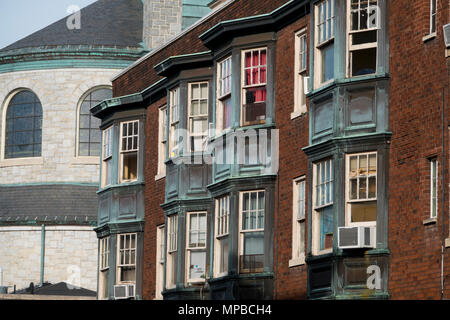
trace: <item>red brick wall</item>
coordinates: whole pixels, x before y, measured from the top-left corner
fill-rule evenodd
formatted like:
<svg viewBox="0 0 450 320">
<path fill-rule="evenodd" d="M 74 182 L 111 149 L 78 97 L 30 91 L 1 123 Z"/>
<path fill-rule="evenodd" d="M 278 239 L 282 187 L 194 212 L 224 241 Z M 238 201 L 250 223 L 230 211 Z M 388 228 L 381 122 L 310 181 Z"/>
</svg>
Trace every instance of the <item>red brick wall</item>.
<svg viewBox="0 0 450 320">
<path fill-rule="evenodd" d="M 289 261 L 292 257 L 292 233 L 293 179 L 303 175 L 307 176 L 308 164 L 306 155 L 301 149 L 308 145 L 308 115 L 306 114 L 291 120 L 291 114 L 294 110 L 294 79 L 295 33 L 308 25 L 309 16 L 299 20 L 278 32 L 277 36 L 276 61 L 276 121 L 279 132 L 279 193 L 277 194 L 278 208 L 275 215 L 274 264 L 275 278 L 274 295 L 275 299 L 305 299 L 307 287 L 307 269 L 306 264 L 301 266 L 289 267 Z"/>
<path fill-rule="evenodd" d="M 186 54 L 210 50 L 204 47 L 198 36 L 222 21 L 262 14 L 270 12 L 276 9 L 289 0 L 252 1 L 254 0 L 235 0 L 235 2 L 222 11 L 212 17 L 205 22 L 190 31 L 182 37 L 147 59 L 113 81 L 113 97 L 121 96 L 138 92 L 148 87 L 160 79 L 160 77 L 154 71 L 153 67 L 170 56 Z"/>
<path fill-rule="evenodd" d="M 390 91 L 390 128 L 393 133 L 391 147 L 389 189 L 389 247 L 391 254 L 389 277 L 389 291 L 393 299 L 440 299 L 441 243 L 442 216 L 448 224 L 448 202 L 444 202 L 446 213 L 442 214 L 441 183 L 439 183 L 439 210 L 437 224 L 423 225 L 423 220 L 430 217 L 430 171 L 428 157 L 437 156 L 442 170 L 442 89 L 445 85 L 448 95 L 448 76 L 445 63 L 442 27 L 443 23 L 448 23 L 448 1 L 438 1 L 438 14 L 437 37 L 424 43 L 421 38 L 428 33 L 429 23 L 429 1 L 402 1 L 389 1 L 390 65 L 391 82 Z M 449 249 L 445 249 L 446 269 L 444 274 L 450 274 L 450 260 Z M 449 111 L 446 107 L 445 125 L 447 126 L 449 118 Z M 449 147 L 448 137 L 445 137 L 447 151 Z M 445 237 L 448 237 L 448 226 L 445 226 Z M 447 287 L 450 287 L 450 278 L 447 278 Z M 450 298 L 448 289 L 445 298 Z"/>
<path fill-rule="evenodd" d="M 158 116 L 159 107 L 163 106 L 166 102 L 166 98 L 163 98 L 154 103 L 147 108 L 146 128 L 145 169 L 145 231 L 144 238 L 143 271 L 143 299 L 154 299 L 155 295 L 156 267 L 156 247 L 157 226 L 164 224 L 164 212 L 160 206 L 164 201 L 165 178 L 155 181 L 155 176 L 157 175 L 158 159 L 158 135 L 159 121 Z"/>
</svg>

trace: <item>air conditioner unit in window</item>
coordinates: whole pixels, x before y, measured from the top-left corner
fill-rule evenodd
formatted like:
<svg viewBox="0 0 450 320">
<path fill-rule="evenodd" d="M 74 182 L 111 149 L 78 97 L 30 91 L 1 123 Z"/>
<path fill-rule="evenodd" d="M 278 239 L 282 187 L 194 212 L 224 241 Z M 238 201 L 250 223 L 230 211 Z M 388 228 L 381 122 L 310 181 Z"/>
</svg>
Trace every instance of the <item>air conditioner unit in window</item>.
<svg viewBox="0 0 450 320">
<path fill-rule="evenodd" d="M 450 23 L 448 24 L 447 24 L 443 26 L 444 32 L 444 41 L 447 48 L 450 48 Z"/>
<path fill-rule="evenodd" d="M 354 227 L 338 227 L 338 247 L 341 249 L 369 248 L 376 248 L 376 227 L 358 226 Z"/>
<path fill-rule="evenodd" d="M 134 298 L 135 296 L 135 285 L 133 284 L 125 284 L 123 285 L 115 285 L 114 288 L 114 298 L 117 300 L 121 299 L 125 299 Z"/>
<path fill-rule="evenodd" d="M 311 92 L 310 81 L 310 77 L 308 76 L 303 78 L 304 84 L 303 83 L 304 93 L 305 95 L 309 94 Z"/>
</svg>

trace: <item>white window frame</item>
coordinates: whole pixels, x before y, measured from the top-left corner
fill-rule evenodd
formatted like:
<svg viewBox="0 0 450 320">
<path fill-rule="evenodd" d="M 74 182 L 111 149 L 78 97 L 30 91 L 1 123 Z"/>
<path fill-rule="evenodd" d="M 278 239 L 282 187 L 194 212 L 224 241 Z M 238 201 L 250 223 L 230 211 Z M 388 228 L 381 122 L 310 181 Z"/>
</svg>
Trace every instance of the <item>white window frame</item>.
<svg viewBox="0 0 450 320">
<path fill-rule="evenodd" d="M 306 101 L 306 97 L 304 87 L 304 80 L 306 76 L 307 66 L 308 62 L 307 57 L 307 29 L 303 27 L 303 29 L 295 33 L 295 55 L 294 68 L 295 72 L 294 85 L 294 110 L 291 115 L 291 119 L 299 116 L 307 112 Z"/>
<path fill-rule="evenodd" d="M 376 221 L 356 222 L 351 222 L 351 204 L 377 201 L 378 183 L 378 155 L 376 151 L 370 152 L 356 153 L 346 154 L 346 181 L 345 185 L 346 191 L 345 190 L 346 204 L 346 211 L 345 220 L 346 226 L 376 226 Z M 369 166 L 369 156 L 374 154 L 376 155 L 376 170 L 375 174 L 369 174 L 369 172 L 362 177 L 366 179 L 366 197 L 357 199 L 350 199 L 350 158 L 357 156 L 357 166 L 359 166 L 359 160 L 361 156 L 367 156 L 367 166 Z M 369 182 L 369 178 L 373 178 L 374 177 L 376 182 L 375 197 L 368 197 Z M 356 177 L 357 183 L 357 191 L 359 196 L 359 180 L 360 176 L 358 172 Z"/>
<path fill-rule="evenodd" d="M 113 142 L 114 128 L 115 127 L 111 126 L 103 130 L 102 135 L 102 171 L 101 186 L 104 187 L 108 186 L 112 184 L 112 158 Z M 108 175 L 109 177 L 109 184 L 108 181 Z"/>
<path fill-rule="evenodd" d="M 241 119 L 240 121 L 242 126 L 255 125 L 253 124 L 248 124 L 244 122 L 244 107 L 246 99 L 245 94 L 246 90 L 252 88 L 266 87 L 266 99 L 265 103 L 266 105 L 265 116 L 265 120 L 259 120 L 259 123 L 263 124 L 266 123 L 267 115 L 267 81 L 269 68 L 268 70 L 269 63 L 268 62 L 269 56 L 269 52 L 267 47 L 257 47 L 259 48 L 254 48 L 243 50 L 241 52 L 241 100 L 240 109 Z M 248 85 L 245 84 L 245 71 L 248 69 L 253 69 L 258 68 L 259 70 L 265 67 L 266 69 L 266 78 L 264 82 L 260 82 L 256 84 Z M 262 65 L 258 64 L 257 66 L 245 67 L 245 56 L 247 52 L 255 52 L 258 51 L 260 57 L 262 51 L 266 51 L 266 65 Z"/>
<path fill-rule="evenodd" d="M 163 300 L 162 292 L 164 287 L 163 279 L 164 271 L 165 260 L 164 262 L 165 250 L 165 235 L 164 237 L 165 229 L 165 225 L 157 226 L 156 235 L 156 265 L 155 288 L 155 300 Z"/>
<path fill-rule="evenodd" d="M 226 195 L 215 199 L 215 216 L 216 220 L 215 225 L 214 257 L 214 276 L 217 277 L 226 276 L 228 273 L 228 269 L 222 272 L 220 271 L 222 262 L 221 259 L 221 240 L 228 239 L 229 242 L 229 230 L 230 208 L 230 195 Z"/>
<path fill-rule="evenodd" d="M 230 118 L 230 127 L 224 129 L 224 123 L 225 114 L 224 101 L 230 99 L 231 102 L 232 80 L 232 56 L 230 55 L 217 63 L 217 87 L 216 122 L 216 126 L 217 134 L 231 129 L 232 124 Z"/>
<path fill-rule="evenodd" d="M 120 122 L 120 137 L 119 141 L 120 151 L 120 156 L 119 175 L 120 183 L 128 182 L 137 181 L 139 177 L 138 173 L 139 169 L 139 145 L 140 141 L 139 136 L 139 120 L 134 120 L 130 121 Z M 136 165 L 136 179 L 124 179 L 123 174 L 123 167 L 124 163 L 123 158 L 126 153 L 133 153 L 136 152 L 136 158 L 137 156 Z M 135 135 L 134 131 L 131 136 L 129 135 L 124 136 L 123 127 L 126 123 L 128 130 L 128 126 L 133 123 L 133 126 L 137 125 L 137 132 Z M 128 148 L 128 141 L 127 143 L 127 147 L 124 151 L 123 140 L 124 137 L 131 138 L 133 142 L 135 137 L 137 138 L 136 147 L 132 145 L 131 148 Z"/>
<path fill-rule="evenodd" d="M 312 241 L 311 246 L 313 255 L 320 255 L 324 254 L 331 253 L 333 249 L 331 248 L 320 250 L 320 219 L 321 209 L 334 205 L 334 195 L 333 197 L 334 189 L 334 162 L 332 158 L 327 158 L 316 162 L 313 165 L 313 176 L 312 199 L 313 206 L 312 215 L 312 235 L 311 239 Z M 326 190 L 327 185 L 330 185 L 330 201 L 326 201 L 323 203 L 317 204 L 317 189 L 324 184 Z M 317 182 L 317 178 L 321 172 L 321 166 L 326 162 L 328 162 L 330 166 L 330 179 L 322 182 L 318 185 Z"/>
<path fill-rule="evenodd" d="M 186 265 L 185 272 L 186 285 L 193 284 L 204 283 L 206 278 L 206 267 L 207 259 L 206 261 L 207 249 L 207 216 L 208 216 L 206 211 L 201 211 L 197 212 L 188 212 L 186 215 Z M 192 215 L 196 215 L 200 218 L 200 215 L 204 216 L 205 222 L 205 229 L 203 230 L 200 229 L 200 225 L 198 222 L 198 229 L 194 230 L 197 232 L 197 236 L 199 236 L 201 232 L 205 232 L 205 241 L 204 246 L 199 246 L 199 245 L 191 247 L 189 239 L 191 231 L 190 219 Z M 205 252 L 205 278 L 190 278 L 189 272 L 190 270 L 191 253 L 196 252 Z"/>
<path fill-rule="evenodd" d="M 158 109 L 158 114 L 159 118 L 158 125 L 159 123 L 158 144 L 158 161 L 157 176 L 155 177 L 155 181 L 165 176 L 166 172 L 166 167 L 165 163 L 166 159 L 167 141 L 167 106 L 165 105 Z"/>
<path fill-rule="evenodd" d="M 347 0 L 347 38 L 346 45 L 347 49 L 346 58 L 346 64 L 347 66 L 346 71 L 347 77 L 359 77 L 369 75 L 367 74 L 355 76 L 351 76 L 353 71 L 352 66 L 351 53 L 360 50 L 373 48 L 377 48 L 376 55 L 378 55 L 378 31 L 377 34 L 377 40 L 374 42 L 367 43 L 356 45 L 352 45 L 352 36 L 358 33 L 370 31 L 377 31 L 380 27 L 380 14 L 378 4 L 379 0 L 366 0 L 369 1 L 375 1 L 378 3 L 374 8 L 372 5 L 372 9 L 375 8 L 376 12 L 376 22 L 375 26 L 370 26 L 369 22 L 371 17 L 369 15 L 370 5 L 367 9 L 367 28 L 363 29 L 360 29 L 360 24 L 358 30 L 351 30 L 352 24 L 351 20 L 353 11 L 351 7 L 351 1 L 358 1 L 358 13 L 362 10 L 360 7 L 360 1 L 364 0 Z M 378 60 L 376 57 L 375 72 L 371 74 L 376 74 L 378 69 Z"/>
<path fill-rule="evenodd" d="M 438 195 L 439 185 L 439 174 L 438 167 L 439 167 L 437 158 L 433 158 L 429 160 L 430 164 L 430 218 L 435 219 L 438 217 L 439 208 L 438 207 L 439 199 Z M 435 208 L 435 210 L 433 210 L 433 205 Z M 433 196 L 433 192 L 434 194 L 436 196 Z"/>
<path fill-rule="evenodd" d="M 306 176 L 302 176 L 293 180 L 293 198 L 292 231 L 292 257 L 289 263 L 289 267 L 305 264 L 305 256 L 306 248 L 305 250 L 306 234 Z M 303 239 L 301 239 L 301 230 L 303 227 Z"/>
<path fill-rule="evenodd" d="M 438 0 L 430 0 L 430 14 L 429 23 L 430 21 L 429 30 L 429 35 L 436 35 L 437 25 L 437 12 Z M 433 11 L 433 5 L 434 7 L 434 14 Z M 433 21 L 433 17 L 434 19 L 434 24 Z M 433 28 L 434 26 L 434 30 L 433 32 Z"/>
<path fill-rule="evenodd" d="M 322 59 L 322 49 L 330 44 L 334 46 L 335 26 L 335 0 L 324 0 L 314 5 L 315 24 L 314 29 L 314 70 L 314 87 L 315 89 L 333 82 L 334 81 L 334 77 L 326 81 L 321 80 L 323 68 Z M 319 8 L 323 6 L 326 3 L 331 4 L 332 10 L 332 16 L 325 16 L 324 22 L 321 20 L 319 20 Z M 329 20 L 331 24 L 331 31 L 329 35 L 327 31 L 327 36 L 321 42 L 319 36 L 319 26 L 323 24 L 326 26 Z M 333 65 L 334 68 L 334 62 Z"/>
<path fill-rule="evenodd" d="M 176 263 L 178 259 L 177 255 L 178 247 L 178 214 L 174 214 L 167 217 L 167 228 L 166 232 L 167 236 L 166 247 L 166 252 L 165 279 L 166 279 L 165 284 L 166 289 L 171 289 L 176 287 L 176 281 L 177 283 L 176 274 Z M 174 279 L 172 279 L 172 275 L 176 275 Z"/>
<path fill-rule="evenodd" d="M 188 147 L 189 152 L 201 152 L 205 150 L 206 146 L 206 140 L 208 136 L 208 120 L 209 98 L 209 82 L 205 81 L 199 82 L 192 82 L 188 84 L 188 105 L 187 122 L 188 130 L 189 134 Z M 195 100 L 192 96 L 192 90 L 193 86 L 199 86 L 200 96 L 197 100 L 199 102 L 206 99 L 203 97 L 201 97 L 201 86 L 206 84 L 207 92 L 206 102 L 207 108 L 205 114 L 199 114 L 192 117 L 191 112 L 192 102 Z M 207 126 L 205 131 L 200 133 L 194 133 L 191 124 L 193 119 L 199 119 L 205 121 Z M 192 150 L 192 137 L 196 138 L 201 137 L 202 139 L 202 146 L 201 150 Z"/>
<path fill-rule="evenodd" d="M 265 232 L 265 217 L 266 213 L 265 204 L 266 197 L 267 195 L 265 189 L 260 189 L 258 190 L 251 190 L 243 191 L 239 192 L 239 246 L 238 263 L 238 267 L 239 273 L 241 269 L 240 266 L 240 258 L 244 252 L 244 233 L 257 232 Z M 262 209 L 256 208 L 257 214 L 255 218 L 256 220 L 256 228 L 248 229 L 243 230 L 243 202 L 244 194 L 249 193 L 247 194 L 257 193 L 257 199 L 256 203 L 259 204 L 258 197 L 258 192 L 264 192 L 264 207 L 262 208 L 263 214 L 263 218 L 262 227 L 258 227 L 258 218 L 260 217 L 259 212 Z M 258 270 L 254 273 L 259 273 L 264 270 Z"/>
<path fill-rule="evenodd" d="M 137 270 L 136 269 L 137 263 L 136 265 L 137 255 L 137 233 L 125 233 L 117 235 L 117 270 L 116 281 L 118 284 L 131 283 L 136 283 Z M 134 268 L 135 272 L 135 277 L 134 281 L 123 281 L 121 278 L 121 268 Z M 126 238 L 130 236 L 129 240 L 130 246 L 127 248 L 121 249 L 120 246 L 122 239 Z M 121 252 L 128 252 L 129 261 L 122 263 L 121 261 Z M 131 240 L 134 236 L 134 248 L 131 244 Z M 134 259 L 130 258 L 133 256 L 131 254 L 134 250 Z"/>
</svg>

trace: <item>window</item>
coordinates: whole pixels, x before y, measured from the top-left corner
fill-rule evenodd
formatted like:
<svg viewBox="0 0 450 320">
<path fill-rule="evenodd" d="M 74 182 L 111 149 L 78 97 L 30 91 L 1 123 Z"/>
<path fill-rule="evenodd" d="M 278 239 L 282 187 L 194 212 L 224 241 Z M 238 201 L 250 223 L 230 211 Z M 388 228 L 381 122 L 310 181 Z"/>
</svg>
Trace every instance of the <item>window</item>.
<svg viewBox="0 0 450 320">
<path fill-rule="evenodd" d="M 174 288 L 176 285 L 176 266 L 177 258 L 178 224 L 178 215 L 176 214 L 168 217 L 167 230 L 167 248 L 166 281 L 166 289 Z"/>
<path fill-rule="evenodd" d="M 430 0 L 430 26 L 429 33 L 431 34 L 436 33 L 436 22 L 437 4 L 437 0 Z"/>
<path fill-rule="evenodd" d="M 194 213 L 188 213 L 187 226 L 187 245 L 186 247 L 187 283 L 197 283 L 205 281 L 206 273 L 206 246 L 207 224 L 207 217 L 206 212 L 196 212 Z"/>
<path fill-rule="evenodd" d="M 110 185 L 113 182 L 111 181 L 112 175 L 112 148 L 113 130 L 112 126 L 103 131 L 103 137 L 102 160 L 102 184 L 101 182 L 102 187 Z"/>
<path fill-rule="evenodd" d="M 430 162 L 430 218 L 437 218 L 438 210 L 438 195 L 437 197 L 438 191 L 438 164 L 437 159 L 431 159 Z"/>
<path fill-rule="evenodd" d="M 41 157 L 42 135 L 42 106 L 37 96 L 30 91 L 21 91 L 14 96 L 8 106 L 6 117 L 6 125 L 5 158 L 16 158 Z"/>
<path fill-rule="evenodd" d="M 305 257 L 305 202 L 305 177 L 303 176 L 293 181 L 293 216 L 292 239 L 292 259 L 289 264 L 290 266 L 294 265 L 303 264 Z"/>
<path fill-rule="evenodd" d="M 242 86 L 243 90 L 242 95 L 242 125 L 245 126 L 265 123 L 266 115 L 266 101 L 267 61 L 267 50 L 263 48 L 261 49 L 255 49 L 243 52 L 242 57 L 242 64 L 243 68 L 242 73 Z"/>
<path fill-rule="evenodd" d="M 264 259 L 264 228 L 265 200 L 265 195 L 264 191 L 250 191 L 240 193 L 240 242 L 239 269 L 240 273 L 255 273 L 263 271 Z"/>
<path fill-rule="evenodd" d="M 355 154 L 347 155 L 347 225 L 376 225 L 377 194 L 377 152 L 371 152 L 369 153 Z"/>
<path fill-rule="evenodd" d="M 119 283 L 136 283 L 136 233 L 131 233 L 129 234 L 118 234 L 118 246 L 117 281 Z"/>
<path fill-rule="evenodd" d="M 217 78 L 217 87 L 218 91 L 217 93 L 218 101 L 217 105 L 216 122 L 216 128 L 218 132 L 231 128 L 231 95 L 232 73 L 232 60 L 231 56 L 218 63 Z"/>
<path fill-rule="evenodd" d="M 158 162 L 157 175 L 160 176 L 164 176 L 165 174 L 166 169 L 165 165 L 167 145 L 167 108 L 168 107 L 164 106 L 159 109 L 159 137 Z"/>
<path fill-rule="evenodd" d="M 295 81 L 294 85 L 295 89 L 294 97 L 295 101 L 294 108 L 294 112 L 296 112 L 296 115 L 306 112 L 306 100 L 304 86 L 304 77 L 306 76 L 307 62 L 307 43 L 306 30 L 304 29 L 295 34 L 295 52 L 296 50 L 294 66 L 295 70 Z"/>
<path fill-rule="evenodd" d="M 156 254 L 156 276 L 155 295 L 155 299 L 159 300 L 163 299 L 162 293 L 163 289 L 163 283 L 164 263 L 165 245 L 164 241 L 165 239 L 164 234 L 165 230 L 164 225 L 157 227 Z"/>
<path fill-rule="evenodd" d="M 139 137 L 139 121 L 121 122 L 121 147 L 120 151 L 121 175 L 121 182 L 133 181 L 137 179 L 138 161 Z"/>
<path fill-rule="evenodd" d="M 107 237 L 100 239 L 100 255 L 99 259 L 100 263 L 99 270 L 100 270 L 99 283 L 99 299 L 108 299 L 108 286 L 109 266 L 110 252 L 109 241 L 109 237 Z"/>
<path fill-rule="evenodd" d="M 179 123 L 179 103 L 180 99 L 179 94 L 179 89 L 178 87 L 169 91 L 169 107 L 170 117 L 169 140 L 169 157 L 172 158 L 178 155 L 179 131 L 178 133 Z"/>
<path fill-rule="evenodd" d="M 359 76 L 367 74 L 372 74 L 376 73 L 377 61 L 377 40 L 379 12 L 378 11 L 377 0 L 349 0 L 348 37 L 348 61 L 349 71 L 348 73 L 350 77 Z"/>
<path fill-rule="evenodd" d="M 316 23 L 315 30 L 315 83 L 317 87 L 332 80 L 334 77 L 334 6 L 334 0 L 325 0 L 315 6 L 315 19 Z"/>
<path fill-rule="evenodd" d="M 214 275 L 217 277 L 226 275 L 228 272 L 229 241 L 229 228 L 230 206 L 230 196 L 228 195 L 223 197 L 216 199 L 216 209 L 215 240 L 214 256 L 215 261 L 214 266 Z"/>
<path fill-rule="evenodd" d="M 313 179 L 314 183 L 313 190 L 313 203 L 314 207 L 313 216 L 313 235 L 312 242 L 313 254 L 321 254 L 331 251 L 333 243 L 333 164 L 332 159 L 327 159 L 314 164 L 314 175 Z"/>
<path fill-rule="evenodd" d="M 90 113 L 90 109 L 99 103 L 106 99 L 110 99 L 112 96 L 112 90 L 108 88 L 102 88 L 91 92 L 86 96 L 81 104 L 79 111 L 79 122 L 78 145 L 78 149 L 77 156 L 100 156 L 101 148 L 100 150 L 101 139 L 101 135 L 99 127 L 101 123 L 100 119 L 96 118 Z"/>
<path fill-rule="evenodd" d="M 206 145 L 208 126 L 208 82 L 203 82 L 199 83 L 189 83 L 189 104 L 188 108 L 189 142 L 191 152 L 203 151 Z"/>
</svg>

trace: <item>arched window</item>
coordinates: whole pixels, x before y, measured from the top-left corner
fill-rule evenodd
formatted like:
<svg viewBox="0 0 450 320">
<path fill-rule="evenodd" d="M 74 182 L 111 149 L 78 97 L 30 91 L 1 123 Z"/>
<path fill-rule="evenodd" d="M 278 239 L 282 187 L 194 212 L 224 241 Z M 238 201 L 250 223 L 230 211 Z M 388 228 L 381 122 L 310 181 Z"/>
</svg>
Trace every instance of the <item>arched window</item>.
<svg viewBox="0 0 450 320">
<path fill-rule="evenodd" d="M 90 92 L 84 99 L 80 107 L 79 120 L 78 150 L 78 156 L 100 156 L 101 148 L 101 133 L 99 128 L 101 121 L 90 113 L 90 109 L 99 103 L 106 99 L 110 99 L 112 96 L 112 90 L 108 88 L 102 88 Z"/>
<path fill-rule="evenodd" d="M 41 157 L 42 139 L 42 106 L 37 96 L 32 92 L 27 89 L 16 94 L 12 99 L 8 107 L 6 117 L 6 129 L 5 152 L 5 158 L 14 158 L 37 157 Z"/>
</svg>

